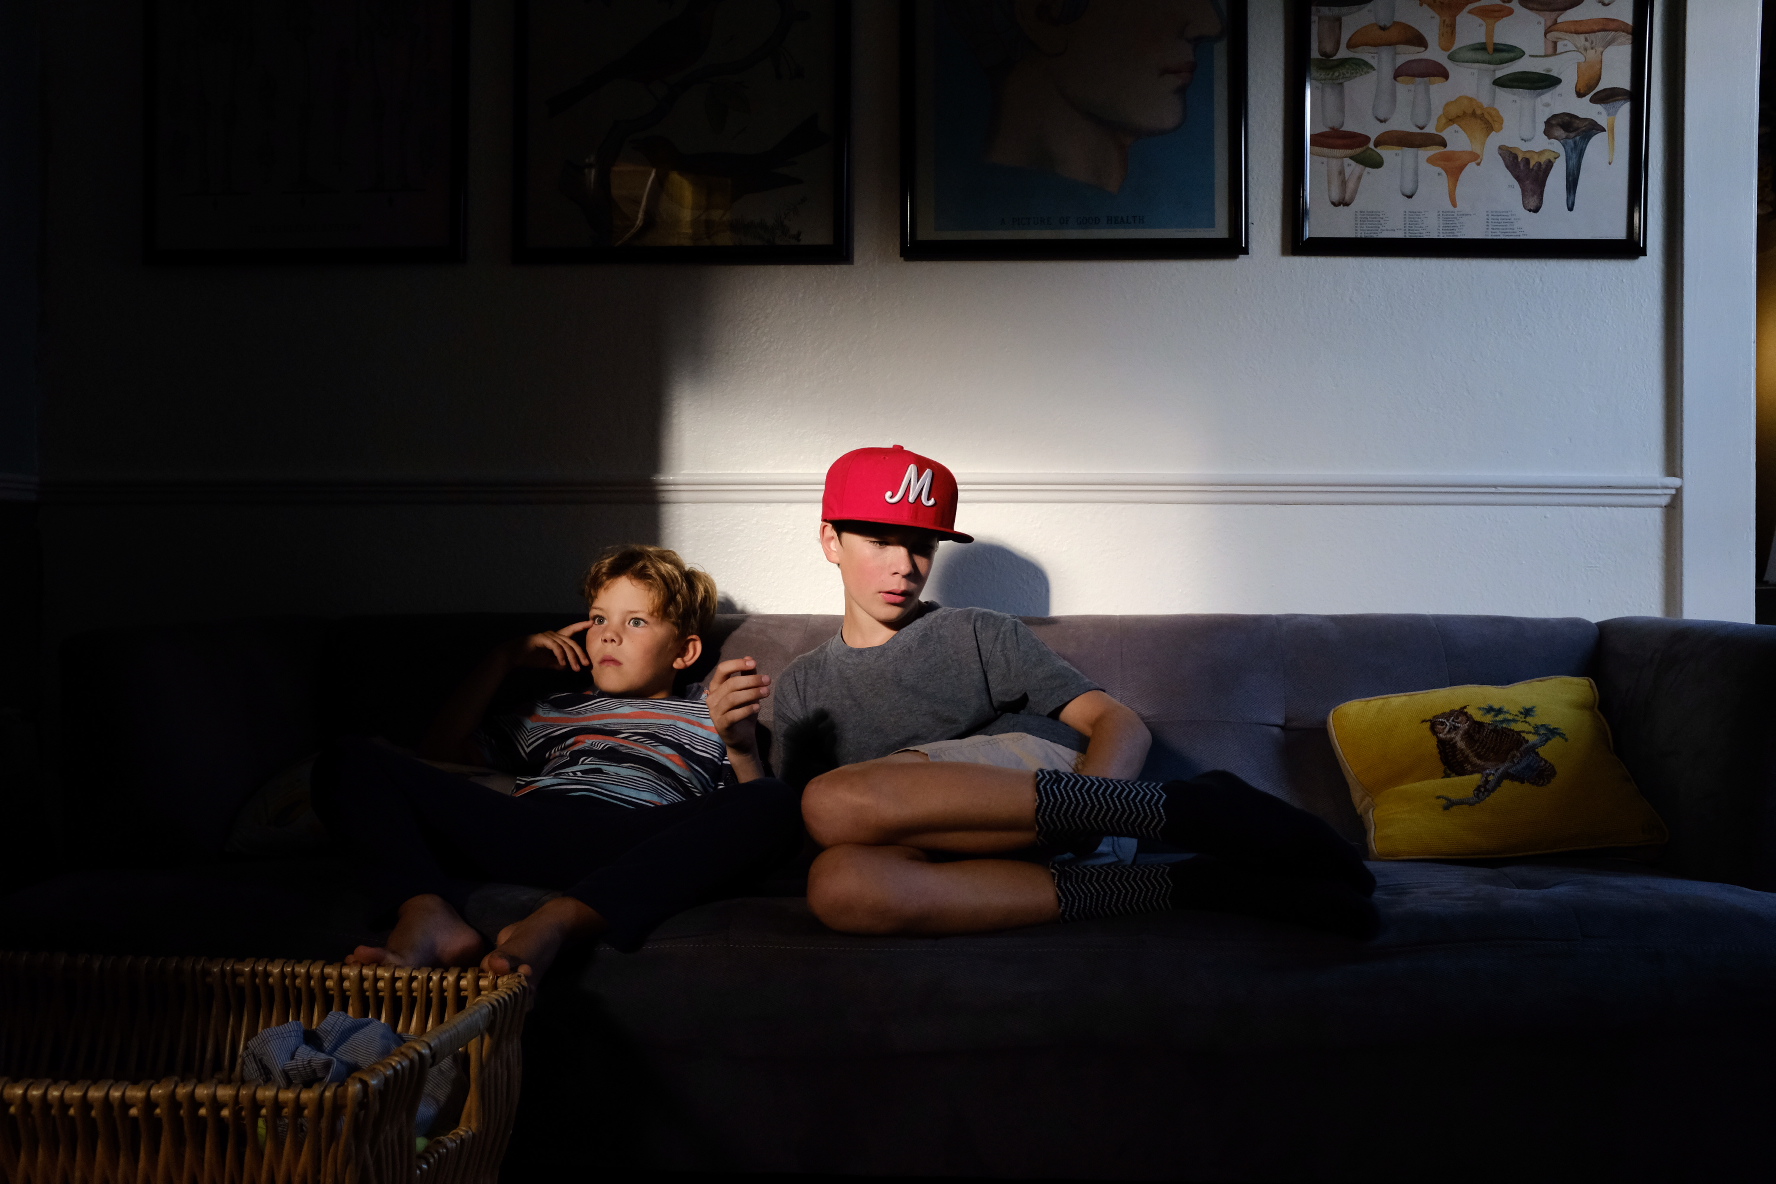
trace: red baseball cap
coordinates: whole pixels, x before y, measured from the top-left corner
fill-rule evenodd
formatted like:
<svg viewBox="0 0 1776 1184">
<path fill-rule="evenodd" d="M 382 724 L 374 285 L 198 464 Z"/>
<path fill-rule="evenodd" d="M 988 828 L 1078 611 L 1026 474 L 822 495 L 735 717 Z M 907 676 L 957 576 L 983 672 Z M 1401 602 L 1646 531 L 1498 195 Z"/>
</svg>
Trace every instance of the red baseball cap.
<svg viewBox="0 0 1776 1184">
<path fill-rule="evenodd" d="M 874 447 L 857 449 L 843 455 L 832 464 L 826 476 L 822 505 L 823 521 L 847 520 L 917 528 L 934 532 L 946 539 L 964 543 L 974 542 L 973 537 L 953 530 L 959 492 L 953 472 L 940 463 L 895 445 L 888 448 Z"/>
</svg>

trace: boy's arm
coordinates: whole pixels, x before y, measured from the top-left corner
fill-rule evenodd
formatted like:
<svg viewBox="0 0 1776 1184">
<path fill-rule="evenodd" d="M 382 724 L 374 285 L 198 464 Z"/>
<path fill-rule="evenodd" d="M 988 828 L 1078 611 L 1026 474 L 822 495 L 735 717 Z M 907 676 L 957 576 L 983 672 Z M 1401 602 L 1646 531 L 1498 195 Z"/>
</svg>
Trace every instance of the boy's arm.
<svg viewBox="0 0 1776 1184">
<path fill-rule="evenodd" d="M 741 783 L 757 780 L 768 775 L 763 762 L 756 752 L 738 752 L 730 748 L 727 755 L 735 773 L 736 780 Z"/>
<path fill-rule="evenodd" d="M 589 667 L 589 659 L 573 635 L 589 627 L 591 621 L 580 621 L 559 630 L 530 635 L 495 648 L 459 686 L 436 715 L 417 751 L 422 759 L 484 765 L 486 758 L 474 738 L 490 703 L 509 673 L 517 667 L 582 670 Z"/>
<path fill-rule="evenodd" d="M 755 658 L 748 656 L 722 662 L 715 668 L 707 685 L 706 700 L 714 726 L 723 741 L 737 780 L 743 784 L 769 775 L 759 750 L 756 719 L 765 699 L 772 695 L 771 678 L 759 672 Z"/>
<path fill-rule="evenodd" d="M 1152 739 L 1139 715 L 1104 692 L 1042 642 L 1017 618 L 995 613 L 982 613 L 975 620 L 987 677 L 996 703 L 1026 701 L 1028 711 L 1052 717 L 1087 737 L 1088 745 L 1077 771 L 1089 775 L 1128 779 L 1138 778 Z"/>
<path fill-rule="evenodd" d="M 1151 734 L 1138 714 L 1101 690 L 1092 690 L 1078 696 L 1063 707 L 1058 716 L 1059 720 L 1088 737 L 1088 747 L 1077 769 L 1080 774 L 1125 779 L 1138 778 L 1151 744 Z"/>
</svg>

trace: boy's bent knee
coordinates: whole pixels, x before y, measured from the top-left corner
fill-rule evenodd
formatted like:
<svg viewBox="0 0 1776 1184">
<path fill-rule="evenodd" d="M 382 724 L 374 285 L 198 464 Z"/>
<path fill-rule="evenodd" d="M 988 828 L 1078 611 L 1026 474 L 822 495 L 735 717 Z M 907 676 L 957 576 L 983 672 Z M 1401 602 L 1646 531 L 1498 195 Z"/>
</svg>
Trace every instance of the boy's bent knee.
<svg viewBox="0 0 1776 1184">
<path fill-rule="evenodd" d="M 811 837 L 824 848 L 846 844 L 877 844 L 888 841 L 888 831 L 880 806 L 880 800 L 867 766 L 854 765 L 840 768 L 816 777 L 807 784 L 802 797 L 803 818 Z"/>
<path fill-rule="evenodd" d="M 822 923 L 839 932 L 863 935 L 885 935 L 903 931 L 908 919 L 895 891 L 892 874 L 897 858 L 876 848 L 842 845 L 830 848 L 817 857 L 809 871 L 808 896 L 810 909 Z"/>
</svg>

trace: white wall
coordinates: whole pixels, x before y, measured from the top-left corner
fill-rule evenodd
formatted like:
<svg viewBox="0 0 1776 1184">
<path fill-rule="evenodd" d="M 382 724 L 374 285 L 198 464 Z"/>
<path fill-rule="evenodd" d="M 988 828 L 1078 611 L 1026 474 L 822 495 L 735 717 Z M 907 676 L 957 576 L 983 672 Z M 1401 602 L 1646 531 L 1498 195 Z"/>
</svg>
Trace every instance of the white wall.
<svg viewBox="0 0 1776 1184">
<path fill-rule="evenodd" d="M 1654 126 L 1651 254 L 1645 260 L 1531 263 L 1293 258 L 1283 252 L 1281 0 L 1253 0 L 1251 38 L 1253 254 L 1217 262 L 907 263 L 898 260 L 895 10 L 882 0 L 859 0 L 857 29 L 857 263 L 831 268 L 515 268 L 507 262 L 508 6 L 476 4 L 471 261 L 461 268 L 142 268 L 133 178 L 138 151 L 139 8 L 127 0 L 58 0 L 50 21 L 49 350 L 43 469 L 71 500 L 45 508 L 53 604 L 63 629 L 105 614 L 203 616 L 214 612 L 571 608 L 574 572 L 598 544 L 656 534 L 715 573 L 739 604 L 761 611 L 833 611 L 836 588 L 813 546 L 813 481 L 831 458 L 850 447 L 897 442 L 938 457 L 963 474 L 1023 483 L 1020 500 L 968 500 L 962 526 L 1005 548 L 995 559 L 1018 588 L 1004 602 L 1053 612 L 1428 611 L 1603 616 L 1681 611 L 1695 586 L 1731 589 L 1737 542 L 1724 536 L 1684 547 L 1683 499 L 1662 509 L 1671 476 L 1684 476 L 1685 269 L 1668 231 L 1679 211 L 1676 156 Z M 115 506 L 159 495 L 187 502 L 215 497 L 158 483 L 208 479 L 592 482 L 652 474 L 784 474 L 787 490 L 644 505 L 450 505 L 482 495 L 426 485 L 419 505 L 349 504 L 306 484 L 255 493 L 286 504 Z M 1736 114 L 1756 64 L 1696 79 L 1688 109 Z M 1753 200 L 1713 175 L 1683 211 L 1690 219 L 1743 217 L 1750 234 Z M 1152 505 L 1118 492 L 1111 479 L 1065 482 L 1065 474 L 1150 474 Z M 1707 601 L 1711 614 L 1750 618 L 1749 534 L 1742 612 L 1728 594 Z M 1753 0 L 1709 0 L 1711 12 L 1752 20 Z M 1737 413 L 1731 374 L 1715 397 L 1728 432 Z M 1732 514 L 1731 479 L 1712 494 Z"/>
<path fill-rule="evenodd" d="M 1682 209 L 1682 301 L 1677 311 L 1682 363 L 1674 399 L 1676 444 L 1686 484 L 1673 532 L 1680 548 L 1676 599 L 1686 617 L 1750 620 L 1754 617 L 1756 457 L 1756 220 L 1750 196 L 1756 184 L 1756 157 L 1740 150 L 1755 137 L 1761 12 L 1748 2 L 1689 4 L 1683 33 L 1692 65 L 1682 108 L 1682 159 L 1689 165 Z M 1727 84 L 1717 91 L 1702 81 L 1715 70 Z M 1709 174 L 1710 163 L 1726 160 L 1725 174 Z"/>
</svg>

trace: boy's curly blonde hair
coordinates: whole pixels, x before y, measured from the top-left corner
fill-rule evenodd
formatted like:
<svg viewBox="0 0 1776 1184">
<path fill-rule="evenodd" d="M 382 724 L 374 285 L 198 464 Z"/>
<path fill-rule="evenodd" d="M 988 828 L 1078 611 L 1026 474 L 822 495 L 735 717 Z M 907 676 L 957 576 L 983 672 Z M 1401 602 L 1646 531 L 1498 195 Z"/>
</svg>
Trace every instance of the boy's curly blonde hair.
<svg viewBox="0 0 1776 1184">
<path fill-rule="evenodd" d="M 713 578 L 705 572 L 688 566 L 674 550 L 643 544 L 626 544 L 610 548 L 595 561 L 584 577 L 582 590 L 589 607 L 605 585 L 615 579 L 626 577 L 653 590 L 656 613 L 665 621 L 676 627 L 681 637 L 706 635 L 712 625 L 717 608 L 718 590 Z"/>
</svg>

